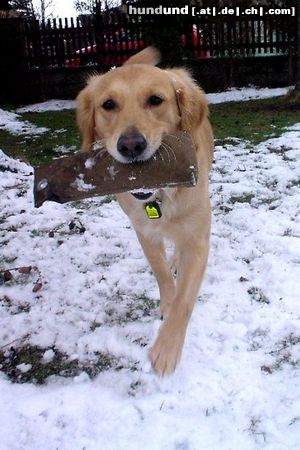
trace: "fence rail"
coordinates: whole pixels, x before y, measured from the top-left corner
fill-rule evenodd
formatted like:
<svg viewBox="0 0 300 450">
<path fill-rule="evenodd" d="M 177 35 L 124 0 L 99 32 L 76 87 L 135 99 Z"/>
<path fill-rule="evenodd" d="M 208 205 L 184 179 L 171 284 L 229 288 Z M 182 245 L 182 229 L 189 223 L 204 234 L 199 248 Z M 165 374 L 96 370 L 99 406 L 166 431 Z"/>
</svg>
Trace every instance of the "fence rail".
<svg viewBox="0 0 300 450">
<path fill-rule="evenodd" d="M 143 16 L 134 18 L 121 14 L 112 14 L 108 16 L 87 16 L 80 19 L 53 19 L 41 24 L 36 21 L 28 20 L 25 25 L 26 47 L 26 57 L 29 68 L 74 67 L 89 65 L 101 65 L 108 66 L 121 64 L 134 53 L 148 45 L 146 29 L 155 26 L 151 18 Z M 187 57 L 204 58 L 222 58 L 226 57 L 235 58 L 250 56 L 258 56 L 290 54 L 295 54 L 296 18 L 289 16 L 259 17 L 224 18 L 220 21 L 215 18 L 207 17 L 187 22 L 181 36 L 182 48 Z"/>
</svg>

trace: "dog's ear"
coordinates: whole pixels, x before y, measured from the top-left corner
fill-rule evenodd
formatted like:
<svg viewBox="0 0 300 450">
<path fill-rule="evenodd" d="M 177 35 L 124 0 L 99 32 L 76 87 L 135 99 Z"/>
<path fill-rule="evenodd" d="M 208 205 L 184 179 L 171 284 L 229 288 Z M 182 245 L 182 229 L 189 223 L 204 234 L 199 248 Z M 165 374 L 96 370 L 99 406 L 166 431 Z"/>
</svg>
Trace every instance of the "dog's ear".
<svg viewBox="0 0 300 450">
<path fill-rule="evenodd" d="M 93 86 L 96 80 L 95 76 L 90 78 L 87 85 L 79 94 L 76 99 L 77 107 L 76 113 L 76 117 L 77 123 L 82 135 L 82 140 L 81 151 L 89 151 L 91 148 L 91 146 L 95 139 L 94 109 L 92 100 L 93 98 Z"/>
<path fill-rule="evenodd" d="M 160 52 L 155 47 L 149 46 L 144 49 L 131 57 L 124 63 L 124 65 L 139 64 L 155 65 L 159 63 L 161 56 Z"/>
<path fill-rule="evenodd" d="M 191 132 L 200 125 L 204 118 L 208 117 L 208 105 L 203 91 L 195 82 L 187 71 L 183 69 L 172 69 L 167 71 L 171 79 L 172 84 L 174 88 L 178 107 L 181 118 L 181 129 Z"/>
</svg>

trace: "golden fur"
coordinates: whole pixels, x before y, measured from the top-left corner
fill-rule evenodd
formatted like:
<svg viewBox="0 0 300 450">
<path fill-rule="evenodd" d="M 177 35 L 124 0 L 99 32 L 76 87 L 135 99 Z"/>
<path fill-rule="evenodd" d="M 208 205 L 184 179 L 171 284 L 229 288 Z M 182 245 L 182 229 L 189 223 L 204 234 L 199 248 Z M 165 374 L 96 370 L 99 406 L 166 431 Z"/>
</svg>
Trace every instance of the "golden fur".
<svg viewBox="0 0 300 450">
<path fill-rule="evenodd" d="M 187 327 L 206 267 L 209 249 L 211 214 L 208 186 L 208 178 L 213 155 L 213 135 L 208 119 L 208 107 L 203 92 L 194 82 L 187 71 L 180 69 L 162 70 L 152 65 L 158 63 L 158 51 L 149 47 L 128 60 L 124 66 L 110 71 L 106 74 L 93 76 L 78 97 L 77 121 L 83 137 L 82 150 L 89 151 L 94 141 L 100 139 L 109 153 L 118 160 L 123 161 L 117 149 L 118 138 L 129 129 L 133 128 L 144 136 L 148 144 L 145 153 L 145 158 L 150 157 L 159 146 L 164 133 L 172 133 L 178 130 L 186 130 L 190 133 L 196 148 L 199 171 L 199 182 L 194 188 L 176 188 L 160 189 L 157 194 L 161 202 L 162 218 L 150 221 L 146 216 L 142 201 L 136 199 L 129 193 L 118 194 L 117 198 L 122 208 L 129 217 L 145 254 L 157 279 L 160 292 L 160 310 L 164 319 L 158 336 L 149 353 L 153 368 L 161 375 L 173 373 L 180 359 Z M 164 238 L 173 241 L 175 250 L 172 265 L 167 261 L 164 244 Z M 163 98 L 163 103 L 150 107 L 147 99 L 153 95 Z M 114 110 L 105 110 L 102 106 L 107 99 L 113 99 L 117 106 Z M 175 280 L 171 269 L 176 270 Z"/>
</svg>

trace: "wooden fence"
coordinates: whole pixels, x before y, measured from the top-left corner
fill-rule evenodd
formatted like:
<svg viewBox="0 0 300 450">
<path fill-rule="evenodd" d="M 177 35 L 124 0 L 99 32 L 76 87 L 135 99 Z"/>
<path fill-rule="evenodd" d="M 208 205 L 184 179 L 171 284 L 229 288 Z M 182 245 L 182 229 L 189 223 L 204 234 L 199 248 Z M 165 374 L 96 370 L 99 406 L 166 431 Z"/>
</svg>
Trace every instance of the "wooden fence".
<svg viewBox="0 0 300 450">
<path fill-rule="evenodd" d="M 101 65 L 105 66 L 120 65 L 132 54 L 143 48 L 150 43 L 147 31 L 156 25 L 152 16 L 133 16 L 129 17 L 124 14 L 111 14 L 107 16 L 103 15 L 87 16 L 80 19 L 54 19 L 42 24 L 28 20 L 25 25 L 26 47 L 26 58 L 29 69 L 69 67 L 76 67 L 88 65 Z M 282 16 L 251 17 L 247 16 L 233 18 L 229 16 L 221 19 L 212 17 L 193 18 L 193 21 L 187 21 L 181 33 L 181 43 L 183 51 L 187 58 L 237 58 L 251 56 L 282 55 L 295 54 L 296 17 Z"/>
<path fill-rule="evenodd" d="M 97 15 L 75 19 L 52 20 L 42 24 L 25 18 L 0 18 L 0 80 L 5 89 L 0 90 L 0 101 L 16 103 L 26 103 L 40 101 L 50 98 L 74 98 L 83 87 L 89 74 L 105 70 L 110 67 L 120 65 L 129 57 L 150 43 L 154 31 L 160 39 L 165 30 L 150 16 L 137 17 L 118 14 L 107 15 Z M 211 92 L 231 86 L 242 86 L 251 83 L 261 86 L 282 86 L 291 84 L 295 81 L 296 65 L 296 18 L 289 16 L 263 17 L 233 17 L 227 16 L 222 18 L 202 17 L 191 21 L 187 20 L 180 30 L 174 29 L 174 38 L 180 38 L 183 61 L 173 61 L 188 66 L 204 89 Z"/>
<path fill-rule="evenodd" d="M 126 20 L 120 16 L 114 16 L 115 21 L 111 22 L 105 21 L 103 17 L 91 16 L 87 16 L 82 19 L 57 19 L 49 20 L 45 23 L 39 24 L 39 22 L 28 21 L 26 24 L 26 40 L 27 56 L 29 68 L 64 67 L 75 67 L 87 65 L 120 65 L 132 54 L 144 48 L 146 44 L 144 35 L 145 25 L 138 22 Z"/>
</svg>

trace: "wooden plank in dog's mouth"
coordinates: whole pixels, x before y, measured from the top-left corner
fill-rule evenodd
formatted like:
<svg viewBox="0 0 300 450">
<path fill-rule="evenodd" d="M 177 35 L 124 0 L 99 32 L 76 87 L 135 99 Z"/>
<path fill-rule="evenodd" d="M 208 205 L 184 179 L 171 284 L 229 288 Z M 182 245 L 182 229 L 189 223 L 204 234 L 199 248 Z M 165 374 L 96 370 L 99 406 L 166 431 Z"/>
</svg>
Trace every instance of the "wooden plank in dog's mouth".
<svg viewBox="0 0 300 450">
<path fill-rule="evenodd" d="M 121 163 L 112 158 L 106 150 L 95 150 L 91 152 L 81 153 L 66 157 L 58 158 L 48 165 L 35 168 L 34 191 L 35 206 L 39 207 L 47 200 L 62 203 L 97 196 L 140 190 L 154 190 L 159 188 L 180 186 L 191 187 L 197 185 L 198 171 L 195 150 L 191 137 L 185 131 L 164 136 L 161 145 L 152 158 L 144 162 L 137 162 L 126 164 Z"/>
</svg>

